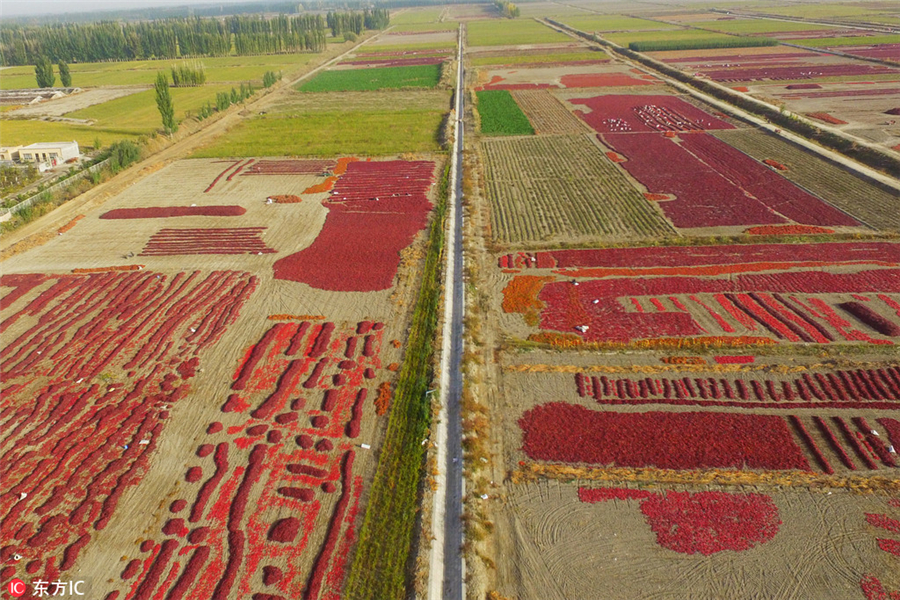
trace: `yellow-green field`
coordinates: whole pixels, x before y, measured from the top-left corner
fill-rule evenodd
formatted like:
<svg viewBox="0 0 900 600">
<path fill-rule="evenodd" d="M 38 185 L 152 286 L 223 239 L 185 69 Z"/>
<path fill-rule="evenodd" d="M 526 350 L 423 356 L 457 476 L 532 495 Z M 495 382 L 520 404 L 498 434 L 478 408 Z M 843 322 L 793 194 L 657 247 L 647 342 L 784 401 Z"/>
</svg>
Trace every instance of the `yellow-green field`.
<svg viewBox="0 0 900 600">
<path fill-rule="evenodd" d="M 261 82 L 265 71 L 280 71 L 287 73 L 298 69 L 319 55 L 310 53 L 273 55 L 216 57 L 182 61 L 172 60 L 111 62 L 71 64 L 72 84 L 77 87 L 94 87 L 110 85 L 152 85 L 159 71 L 170 73 L 171 67 L 182 63 L 192 65 L 199 63 L 203 66 L 207 76 L 207 83 L 235 82 L 250 81 L 255 83 Z M 36 84 L 33 66 L 19 66 L 4 69 L 0 78 L 0 89 L 35 88 Z"/>
<path fill-rule="evenodd" d="M 69 113 L 65 116 L 72 118 L 94 120 L 96 128 L 117 128 L 124 131 L 131 131 L 137 134 L 151 132 L 161 126 L 161 118 L 156 105 L 154 89 L 141 92 Z M 199 109 L 208 103 L 214 107 L 216 94 L 220 92 L 230 92 L 232 85 L 207 85 L 193 88 L 170 88 L 176 112 L 176 118 L 182 119 L 190 113 L 196 114 Z"/>
<path fill-rule="evenodd" d="M 518 45 L 549 43 L 563 43 L 573 41 L 570 37 L 533 20 L 496 19 L 481 21 L 472 21 L 467 24 L 467 38 L 469 46 L 485 46 Z"/>
<path fill-rule="evenodd" d="M 33 143 L 75 140 L 83 147 L 88 146 L 93 147 L 96 139 L 100 139 L 102 145 L 107 145 L 122 139 L 135 139 L 139 135 L 131 131 L 115 129 L 102 129 L 86 125 L 68 123 L 26 120 L 2 120 L 0 125 L 4 145 L 25 145 Z"/>
<path fill-rule="evenodd" d="M 723 34 L 719 34 L 701 30 L 691 29 L 677 29 L 669 31 L 653 31 L 605 34 L 602 37 L 608 40 L 621 45 L 627 45 L 632 42 L 672 40 L 689 40 L 694 41 L 701 40 L 725 38 L 731 37 Z"/>
<path fill-rule="evenodd" d="M 210 146 L 195 153 L 193 157 L 309 156 L 368 155 L 373 156 L 398 154 L 408 152 L 434 152 L 440 150 L 437 136 L 444 112 L 429 110 L 385 110 L 381 111 L 343 111 L 323 112 L 292 116 L 265 115 L 246 120 L 219 138 Z"/>
<path fill-rule="evenodd" d="M 585 51 L 565 52 L 549 52 L 537 55 L 523 54 L 513 54 L 507 55 L 475 57 L 470 59 L 471 64 L 475 66 L 498 65 L 509 65 L 539 63 L 570 62 L 579 61 L 604 60 L 610 57 L 602 51 L 586 50 Z"/>
<path fill-rule="evenodd" d="M 390 21 L 390 25 L 397 26 L 404 26 L 412 24 L 433 23 L 438 21 L 444 11 L 443 7 L 431 7 L 427 8 L 414 8 L 392 13 Z"/>
<path fill-rule="evenodd" d="M 838 28 L 824 25 L 770 20 L 766 19 L 735 19 L 733 20 L 723 20 L 692 22 L 691 26 L 705 29 L 709 29 L 727 33 L 746 34 L 792 32 L 794 31 L 831 30 Z"/>
<path fill-rule="evenodd" d="M 674 25 L 649 20 L 615 15 L 607 16 L 591 15 L 589 16 L 573 16 L 556 19 L 559 21 L 576 29 L 584 31 L 595 31 L 599 32 L 616 31 L 666 30 L 679 29 Z"/>
<path fill-rule="evenodd" d="M 811 47 L 828 47 L 851 46 L 866 46 L 880 44 L 896 44 L 900 43 L 900 35 L 879 35 L 875 36 L 862 36 L 827 38 L 823 38 L 796 40 L 794 43 Z"/>
<path fill-rule="evenodd" d="M 4 119 L 0 124 L 4 144 L 26 144 L 43 141 L 76 140 L 79 144 L 93 146 L 95 138 L 99 137 L 105 145 L 121 139 L 134 138 L 161 128 L 161 118 L 155 102 L 155 92 L 151 89 L 66 114 L 68 118 L 92 120 L 93 124 L 62 123 L 37 120 Z M 208 103 L 214 107 L 217 92 L 230 92 L 232 85 L 207 85 L 194 88 L 171 88 L 177 119 L 181 120 L 197 111 Z"/>
</svg>

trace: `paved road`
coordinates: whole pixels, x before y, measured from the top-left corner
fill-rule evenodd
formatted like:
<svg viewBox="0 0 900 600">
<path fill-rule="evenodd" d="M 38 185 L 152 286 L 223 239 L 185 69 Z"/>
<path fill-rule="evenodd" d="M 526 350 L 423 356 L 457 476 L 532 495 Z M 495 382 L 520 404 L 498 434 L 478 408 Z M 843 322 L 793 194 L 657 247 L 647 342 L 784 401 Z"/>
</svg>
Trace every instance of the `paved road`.
<svg viewBox="0 0 900 600">
<path fill-rule="evenodd" d="M 461 361 L 463 346 L 463 323 L 464 305 L 462 238 L 462 207 L 461 200 L 464 97 L 462 53 L 463 31 L 461 27 L 458 51 L 458 68 L 455 98 L 456 121 L 453 153 L 451 159 L 451 188 L 448 200 L 448 235 L 445 246 L 446 266 L 445 305 L 441 361 L 440 399 L 442 404 L 435 433 L 435 441 L 437 448 L 438 475 L 433 510 L 433 543 L 430 563 L 429 600 L 462 600 L 464 596 L 464 567 L 461 549 L 463 544 L 462 501 L 464 490 L 462 466 L 460 398 L 462 386 Z"/>
</svg>

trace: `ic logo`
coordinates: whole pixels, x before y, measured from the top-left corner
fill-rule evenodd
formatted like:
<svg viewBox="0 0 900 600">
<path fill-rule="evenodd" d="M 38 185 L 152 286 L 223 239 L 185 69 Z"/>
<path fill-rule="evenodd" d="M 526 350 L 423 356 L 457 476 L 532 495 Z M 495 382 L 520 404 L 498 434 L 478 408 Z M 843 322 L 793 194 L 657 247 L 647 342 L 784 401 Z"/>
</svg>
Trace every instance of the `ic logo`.
<svg viewBox="0 0 900 600">
<path fill-rule="evenodd" d="M 26 590 L 26 584 L 22 580 L 18 579 L 13 579 L 8 586 L 9 593 L 14 597 L 19 597 L 25 594 Z"/>
</svg>

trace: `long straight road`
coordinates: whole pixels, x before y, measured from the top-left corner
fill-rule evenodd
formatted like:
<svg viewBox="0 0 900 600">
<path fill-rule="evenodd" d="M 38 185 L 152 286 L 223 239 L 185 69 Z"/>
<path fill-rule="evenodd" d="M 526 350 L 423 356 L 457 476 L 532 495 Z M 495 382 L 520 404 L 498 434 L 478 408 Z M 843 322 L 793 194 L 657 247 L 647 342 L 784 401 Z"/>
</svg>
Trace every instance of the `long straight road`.
<svg viewBox="0 0 900 600">
<path fill-rule="evenodd" d="M 461 548 L 463 543 L 462 498 L 464 493 L 460 401 L 462 385 L 461 360 L 463 345 L 463 317 L 464 313 L 462 234 L 462 206 L 461 202 L 464 98 L 464 72 L 462 56 L 465 27 L 460 25 L 457 60 L 458 68 L 455 95 L 455 131 L 450 174 L 451 185 L 447 206 L 448 226 L 445 250 L 446 262 L 444 300 L 444 321 L 442 335 L 440 392 L 441 408 L 436 426 L 435 439 L 437 451 L 438 472 L 432 519 L 433 539 L 430 564 L 429 600 L 462 600 L 464 596 L 464 566 Z"/>
</svg>

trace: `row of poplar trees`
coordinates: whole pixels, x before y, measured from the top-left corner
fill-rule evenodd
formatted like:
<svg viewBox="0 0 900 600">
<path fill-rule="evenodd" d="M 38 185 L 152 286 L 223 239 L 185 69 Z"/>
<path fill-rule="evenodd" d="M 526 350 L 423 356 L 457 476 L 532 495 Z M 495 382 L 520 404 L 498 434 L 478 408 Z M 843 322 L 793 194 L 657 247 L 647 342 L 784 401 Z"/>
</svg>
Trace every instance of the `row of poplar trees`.
<svg viewBox="0 0 900 600">
<path fill-rule="evenodd" d="M 54 87 L 56 77 L 53 70 L 53 64 L 46 56 L 38 57 L 35 66 L 35 75 L 38 88 L 49 88 Z M 64 61 L 59 61 L 57 67 L 59 74 L 62 87 L 68 88 L 72 86 L 72 79 L 70 70 L 68 64 Z"/>
<path fill-rule="evenodd" d="M 275 53 L 320 52 L 324 50 L 328 28 L 335 35 L 348 31 L 359 33 L 364 29 L 380 29 L 388 26 L 389 14 L 385 8 L 359 12 L 319 14 L 285 15 L 269 18 L 256 15 L 237 15 L 221 19 L 193 17 L 139 22 L 123 22 L 69 23 L 38 25 L 0 24 L 0 64 L 7 65 L 35 64 L 40 57 L 47 57 L 50 61 L 91 62 L 118 60 L 169 59 L 180 57 L 197 57 Z M 336 15 L 337 26 L 331 23 L 332 15 Z"/>
</svg>

